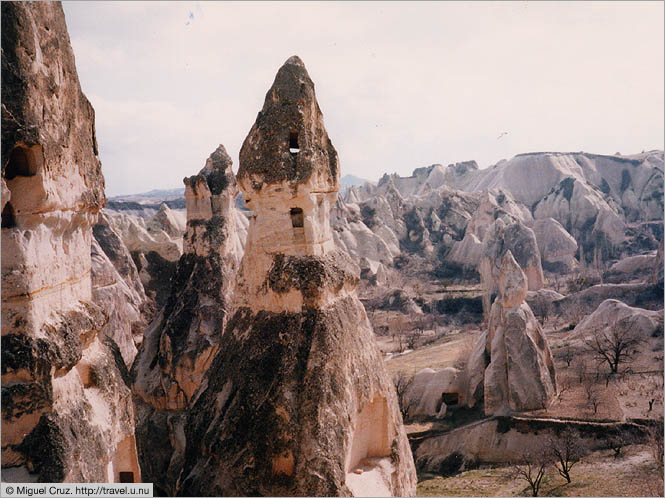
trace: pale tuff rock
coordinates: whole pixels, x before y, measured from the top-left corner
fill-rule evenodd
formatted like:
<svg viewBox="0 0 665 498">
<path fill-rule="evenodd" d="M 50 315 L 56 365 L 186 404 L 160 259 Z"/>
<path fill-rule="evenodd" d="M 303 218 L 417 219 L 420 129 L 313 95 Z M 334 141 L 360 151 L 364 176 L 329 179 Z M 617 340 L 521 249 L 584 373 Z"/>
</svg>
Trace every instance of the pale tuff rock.
<svg viewBox="0 0 665 498">
<path fill-rule="evenodd" d="M 438 371 L 428 368 L 423 369 L 414 376 L 404 395 L 404 401 L 408 407 L 409 416 L 425 415 L 440 418 L 445 417 L 449 406 L 456 406 L 466 404 L 464 388 L 464 372 L 454 368 L 450 367 Z"/>
<path fill-rule="evenodd" d="M 154 483 L 163 494 L 172 495 L 175 491 L 185 449 L 184 426 L 187 410 L 191 408 L 194 397 L 218 349 L 235 280 L 235 275 L 242 252 L 242 245 L 237 235 L 234 203 L 237 192 L 236 182 L 231 169 L 231 161 L 222 145 L 207 159 L 207 163 L 200 173 L 185 179 L 187 206 L 187 223 L 183 246 L 185 251 L 178 263 L 170 284 L 170 291 L 164 307 L 145 332 L 144 344 L 132 368 L 133 390 L 138 410 L 137 440 L 144 477 Z"/>
<path fill-rule="evenodd" d="M 446 259 L 461 264 L 468 268 L 477 268 L 481 263 L 487 244 L 491 244 L 496 235 L 491 229 L 499 217 L 507 223 L 520 223 L 526 225 L 530 224 L 533 219 L 529 210 L 514 201 L 510 194 L 502 190 L 483 191 L 477 196 L 479 203 L 476 209 L 472 211 L 464 230 L 464 238 L 460 241 L 454 241 Z M 537 286 L 536 281 L 531 284 Z"/>
<path fill-rule="evenodd" d="M 559 222 L 552 218 L 543 218 L 535 221 L 532 227 L 535 234 L 541 257 L 541 262 L 544 269 L 550 271 L 560 273 L 567 273 L 577 268 L 578 263 L 575 257 L 578 247 L 576 240 L 567 232 Z"/>
<path fill-rule="evenodd" d="M 649 280 L 652 276 L 658 260 L 658 252 L 650 254 L 645 254 L 627 257 L 620 260 L 613 264 L 607 272 L 603 276 L 603 281 L 609 283 L 627 283 L 633 281 L 642 281 Z M 663 268 L 662 262 L 660 268 L 661 272 Z"/>
<path fill-rule="evenodd" d="M 185 213 L 169 209 L 164 203 L 158 212 L 148 220 L 123 212 L 116 212 L 109 210 L 104 210 L 108 224 L 115 233 L 122 239 L 123 243 L 130 252 L 146 294 L 155 309 L 159 309 L 164 305 L 169 293 L 170 278 L 174 273 L 177 262 L 183 253 L 183 239 L 185 220 Z"/>
<path fill-rule="evenodd" d="M 131 365 L 137 352 L 137 344 L 140 344 L 141 338 L 140 332 L 145 326 L 142 311 L 145 299 L 142 287 L 140 293 L 128 286 L 126 282 L 120 275 L 96 238 L 93 237 L 91 249 L 92 275 L 92 293 L 94 302 L 107 311 L 110 318 L 102 330 L 103 334 L 111 337 L 118 346 L 123 359 L 126 365 Z"/>
<path fill-rule="evenodd" d="M 346 204 L 343 200 L 338 199 L 331 213 L 331 222 L 334 227 L 333 235 L 336 246 L 345 250 L 355 260 L 364 259 L 368 261 L 370 265 L 391 264 L 394 257 L 400 253 L 398 240 L 393 231 L 383 225 L 379 228 L 380 235 L 372 231 L 362 220 L 360 208 L 357 204 Z M 377 273 L 374 268 L 372 274 Z"/>
<path fill-rule="evenodd" d="M 481 171 L 473 161 L 446 166 L 437 165 L 415 169 L 412 176 L 385 175 L 376 186 L 367 184 L 349 189 L 346 196 L 347 202 L 366 203 L 373 199 L 398 196 L 412 204 L 434 192 L 439 192 L 445 189 L 455 189 L 458 195 L 465 193 L 487 195 L 492 192 L 506 194 L 523 214 L 506 209 L 497 216 L 507 214 L 531 227 L 531 217 L 538 219 L 554 218 L 584 248 L 590 262 L 595 256 L 591 254 L 595 246 L 602 245 L 604 253 L 600 256 L 605 260 L 624 250 L 624 244 L 634 244 L 626 235 L 626 223 L 642 220 L 663 220 L 663 151 L 653 151 L 630 156 L 607 156 L 583 153 L 542 153 L 522 154 Z M 465 249 L 474 249 L 472 234 L 482 243 L 483 237 L 474 227 L 482 229 L 491 223 L 483 213 L 472 210 L 474 220 L 463 237 L 453 237 L 453 246 L 445 245 L 450 251 L 445 257 L 460 264 L 469 265 L 464 259 Z M 437 237 L 428 226 L 433 246 L 437 246 Z M 399 221 L 408 212 L 408 208 L 400 210 Z M 396 232 L 400 241 L 408 235 Z M 447 202 L 442 207 L 449 208 L 455 205 Z M 462 238 L 466 239 L 463 247 L 459 244 Z M 441 212 L 436 215 L 443 220 Z"/>
<path fill-rule="evenodd" d="M 91 260 L 92 227 L 106 198 L 95 136 L 94 111 L 80 89 L 61 5 L 56 3 L 2 3 L 2 167 L 3 189 L 2 245 L 2 466 L 16 469 L 15 474 L 44 482 L 75 481 L 104 482 L 120 480 L 120 473 L 140 481 L 134 442 L 134 414 L 130 394 L 123 377 L 126 369 L 117 345 L 103 334 L 110 313 L 93 303 Z"/>
<path fill-rule="evenodd" d="M 162 203 L 162 204 L 157 212 L 146 224 L 148 231 L 153 233 L 156 232 L 163 231 L 172 238 L 176 239 L 183 236 L 186 228 L 185 225 L 185 220 L 181 217 L 177 211 L 174 211 L 169 208 L 166 203 Z"/>
<path fill-rule="evenodd" d="M 660 283 L 635 283 L 613 284 L 598 284 L 552 302 L 551 314 L 570 320 L 577 321 L 578 317 L 591 315 L 602 302 L 608 299 L 617 299 L 630 306 L 634 306 L 652 310 L 663 309 L 663 287 L 661 279 Z"/>
<path fill-rule="evenodd" d="M 485 314 L 489 313 L 490 296 L 499 290 L 503 262 L 507 253 L 511 252 L 526 274 L 528 290 L 537 290 L 543 287 L 544 278 L 541 264 L 540 255 L 534 231 L 517 221 L 512 221 L 508 217 L 506 223 L 501 217 L 489 226 L 483 244 L 483 255 L 481 259 L 479 268 L 483 284 L 483 306 Z"/>
<path fill-rule="evenodd" d="M 601 303 L 595 311 L 589 315 L 580 323 L 575 328 L 567 337 L 569 341 L 582 343 L 586 340 L 592 339 L 595 335 L 602 334 L 609 330 L 617 328 L 628 331 L 641 339 L 648 339 L 655 330 L 663 324 L 662 311 L 652 311 L 630 306 L 616 299 L 607 299 Z"/>
<path fill-rule="evenodd" d="M 655 261 L 654 262 L 652 273 L 650 281 L 656 283 L 660 283 L 661 287 L 664 279 L 664 269 L 665 265 L 664 256 L 664 246 L 662 242 L 658 248 Z"/>
<path fill-rule="evenodd" d="M 118 346 L 126 366 L 131 366 L 141 341 L 149 312 L 146 301 L 146 295 L 137 270 L 130 254 L 117 233 L 110 227 L 108 216 L 101 210 L 97 223 L 93 228 L 93 236 L 91 250 L 91 270 L 93 301 L 107 311 L 109 321 L 102 330 L 103 334 L 111 337 Z"/>
<path fill-rule="evenodd" d="M 479 401 L 482 392 L 485 414 L 503 414 L 511 412 L 546 408 L 556 394 L 556 377 L 551 352 L 539 324 L 525 301 L 527 294 L 527 277 L 508 250 L 503 258 L 498 279 L 498 295 L 491 309 L 487 334 L 483 334 L 472 352 L 467 369 L 467 392 L 470 407 Z"/>
<path fill-rule="evenodd" d="M 291 57 L 279 71 L 262 109 L 241 150 L 238 178 L 247 207 L 253 210 L 234 300 L 234 312 L 221 339 L 218 352 L 208 371 L 184 429 L 187 445 L 177 493 L 184 495 L 287 495 L 332 496 L 361 494 L 407 496 L 415 494 L 416 475 L 392 382 L 384 368 L 365 310 L 355 294 L 359 267 L 334 246 L 329 216 L 338 191 L 338 157 L 327 135 L 311 81 L 300 58 Z"/>
<path fill-rule="evenodd" d="M 146 222 L 143 218 L 130 215 L 121 212 L 105 211 L 109 224 L 122 239 L 125 246 L 132 253 L 139 252 L 145 254 L 154 252 L 166 261 L 176 262 L 182 254 L 182 239 L 184 231 L 176 232 L 176 236 L 171 236 L 164 228 L 170 231 L 180 223 L 168 226 L 169 218 L 180 215 L 164 205 L 156 215 Z M 162 217 L 159 213 L 164 213 L 164 208 L 169 210 L 169 214 Z M 166 227 L 162 226 L 163 221 L 168 222 Z"/>
</svg>

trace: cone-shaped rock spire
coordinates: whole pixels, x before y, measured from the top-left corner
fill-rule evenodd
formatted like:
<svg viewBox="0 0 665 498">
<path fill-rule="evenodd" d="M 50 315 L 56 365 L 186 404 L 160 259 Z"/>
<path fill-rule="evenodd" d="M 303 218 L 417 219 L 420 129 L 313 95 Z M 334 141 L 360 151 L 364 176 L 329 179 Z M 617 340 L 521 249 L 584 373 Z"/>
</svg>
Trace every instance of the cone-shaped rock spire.
<svg viewBox="0 0 665 498">
<path fill-rule="evenodd" d="M 294 185 L 307 183 L 320 189 L 338 190 L 339 167 L 337 153 L 328 136 L 323 123 L 323 116 L 317 102 L 314 86 L 301 59 L 292 55 L 279 70 L 272 86 L 266 96 L 264 104 L 240 151 L 240 164 L 238 179 L 243 189 L 260 191 L 263 184 L 288 182 Z"/>
<path fill-rule="evenodd" d="M 369 493 L 373 496 L 414 496 L 417 477 L 393 384 L 384 367 L 365 309 L 355 293 L 360 271 L 347 254 L 335 248 L 330 227 L 330 211 L 337 197 L 338 158 L 326 133 L 311 82 L 300 59 L 293 57 L 280 69 L 263 108 L 241 151 L 239 181 L 247 205 L 253 212 L 232 306 L 233 312 L 192 408 L 185 430 L 187 445 L 177 493 L 181 495 L 252 496 L 345 496 Z M 298 132 L 297 143 L 288 134 Z"/>
</svg>

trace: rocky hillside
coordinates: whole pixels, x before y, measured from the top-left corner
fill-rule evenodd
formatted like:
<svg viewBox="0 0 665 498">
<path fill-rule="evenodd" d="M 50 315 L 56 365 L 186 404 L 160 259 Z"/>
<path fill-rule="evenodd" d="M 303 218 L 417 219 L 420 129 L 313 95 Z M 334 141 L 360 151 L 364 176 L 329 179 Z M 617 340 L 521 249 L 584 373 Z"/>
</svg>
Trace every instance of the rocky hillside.
<svg viewBox="0 0 665 498">
<path fill-rule="evenodd" d="M 510 218 L 536 230 L 545 265 L 571 267 L 573 254 L 587 262 L 608 261 L 622 256 L 656 249 L 662 240 L 663 200 L 663 151 L 651 151 L 629 156 L 607 156 L 584 153 L 542 153 L 522 154 L 481 171 L 474 161 L 446 166 L 436 165 L 414 170 L 413 176 L 384 175 L 376 186 L 351 187 L 343 201 L 352 214 L 345 216 L 350 224 L 360 221 L 387 244 L 399 240 L 402 251 L 445 258 L 473 268 L 484 234 L 481 229 L 496 217 Z M 478 220 L 480 203 L 486 218 Z M 548 223 L 551 229 L 543 229 L 542 223 Z"/>
</svg>

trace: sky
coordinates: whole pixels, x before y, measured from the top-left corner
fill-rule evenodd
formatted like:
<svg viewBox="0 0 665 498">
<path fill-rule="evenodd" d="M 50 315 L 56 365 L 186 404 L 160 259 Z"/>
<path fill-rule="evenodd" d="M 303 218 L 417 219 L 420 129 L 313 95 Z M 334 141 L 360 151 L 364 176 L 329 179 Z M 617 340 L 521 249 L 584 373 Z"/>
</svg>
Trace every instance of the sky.
<svg viewBox="0 0 665 498">
<path fill-rule="evenodd" d="M 579 151 L 627 154 L 664 147 L 664 2 L 123 2 L 63 2 L 81 86 L 96 110 L 97 139 L 109 196 L 182 186 L 182 178 L 197 173 L 220 142 L 227 148 L 237 172 L 239 150 L 252 125 L 278 69 L 292 54 L 301 56 L 313 81 L 327 131 L 339 154 L 342 173 L 375 180 L 387 172 L 408 176 L 417 167 L 475 159 L 482 169 L 519 153 L 539 151 Z"/>
</svg>

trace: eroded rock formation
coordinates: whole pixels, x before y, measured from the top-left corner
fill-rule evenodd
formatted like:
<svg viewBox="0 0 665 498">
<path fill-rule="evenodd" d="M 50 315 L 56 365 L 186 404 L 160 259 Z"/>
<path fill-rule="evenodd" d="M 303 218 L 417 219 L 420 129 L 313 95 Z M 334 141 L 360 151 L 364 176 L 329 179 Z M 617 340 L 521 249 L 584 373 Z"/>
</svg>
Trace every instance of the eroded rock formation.
<svg viewBox="0 0 665 498">
<path fill-rule="evenodd" d="M 528 289 L 527 278 L 510 251 L 504 254 L 498 277 L 498 295 L 493 304 L 489 316 L 488 331 L 481 335 L 472 352 L 467 367 L 467 400 L 470 407 L 483 398 L 485 414 L 497 414 L 545 408 L 556 394 L 556 378 L 552 356 L 545 337 L 539 324 L 526 302 Z"/>
<path fill-rule="evenodd" d="M 184 430 L 188 444 L 178 490 L 181 495 L 342 495 L 361 494 L 406 496 L 415 494 L 416 475 L 392 383 L 384 368 L 365 311 L 355 293 L 359 270 L 346 254 L 335 249 L 330 224 L 330 211 L 337 195 L 339 171 L 337 154 L 327 135 L 311 81 L 301 60 L 293 56 L 281 67 L 266 97 L 264 106 L 241 149 L 238 179 L 246 205 L 253 213 L 234 298 L 233 313 Z"/>
<path fill-rule="evenodd" d="M 484 311 L 487 316 L 490 309 L 490 297 L 499 290 L 505 257 L 510 251 L 526 275 L 528 291 L 536 291 L 543 287 L 544 277 L 536 237 L 533 231 L 518 221 L 508 219 L 499 218 L 489 226 L 483 241 L 483 248 L 479 271 L 482 279 L 484 295 L 483 300 Z"/>
<path fill-rule="evenodd" d="M 91 269 L 93 301 L 108 312 L 109 319 L 102 332 L 113 339 L 118 346 L 124 361 L 128 368 L 131 366 L 143 336 L 143 330 L 146 325 L 146 296 L 136 268 L 129 252 L 113 229 L 109 225 L 107 216 L 102 211 L 99 215 L 98 223 L 94 225 L 91 252 L 92 265 Z"/>
<path fill-rule="evenodd" d="M 583 344 L 586 340 L 593 343 L 595 336 L 610 338 L 610 344 L 618 344 L 622 341 L 627 342 L 632 339 L 638 339 L 646 342 L 658 328 L 662 330 L 663 320 L 662 311 L 652 311 L 636 307 L 631 307 L 616 299 L 607 299 L 600 304 L 595 311 L 586 317 L 565 338 L 573 344 Z"/>
<path fill-rule="evenodd" d="M 140 480 L 134 441 L 134 413 L 129 389 L 125 383 L 126 369 L 117 345 L 103 333 L 109 314 L 93 302 L 91 271 L 92 227 L 105 200 L 103 175 L 98 157 L 93 109 L 80 88 L 61 4 L 57 3 L 2 2 L 2 454 L 3 480 L 118 482 L 122 479 Z"/>
<path fill-rule="evenodd" d="M 544 269 L 552 272 L 561 273 L 567 273 L 577 268 L 578 263 L 575 257 L 578 247 L 576 240 L 565 230 L 561 224 L 552 218 L 538 219 L 534 224 L 533 227 L 541 257 L 541 262 Z"/>
<path fill-rule="evenodd" d="M 193 404 L 193 399 L 218 349 L 235 280 L 235 275 L 242 252 L 242 246 L 237 234 L 234 204 L 238 189 L 231 168 L 232 162 L 222 145 L 209 157 L 204 168 L 198 174 L 184 179 L 187 204 L 187 222 L 183 245 L 184 253 L 178 262 L 166 304 L 145 332 L 144 344 L 132 368 L 133 386 L 137 407 L 137 440 L 144 477 L 154 483 L 163 494 L 174 495 L 185 449 L 184 426 L 188 410 Z"/>
<path fill-rule="evenodd" d="M 121 238 L 123 243 L 129 251 L 133 261 L 139 273 L 139 277 L 149 301 L 154 309 L 158 310 L 163 307 L 170 292 L 170 280 L 175 272 L 177 263 L 183 252 L 183 237 L 185 229 L 186 217 L 184 212 L 172 210 L 163 203 L 157 212 L 147 219 L 122 212 L 105 209 L 104 214 L 108 224 L 115 233 Z"/>
<path fill-rule="evenodd" d="M 404 393 L 404 402 L 410 416 L 424 415 L 439 418 L 446 417 L 449 407 L 454 408 L 466 404 L 464 385 L 464 372 L 452 367 L 439 370 L 425 368 L 415 375 Z"/>
</svg>

